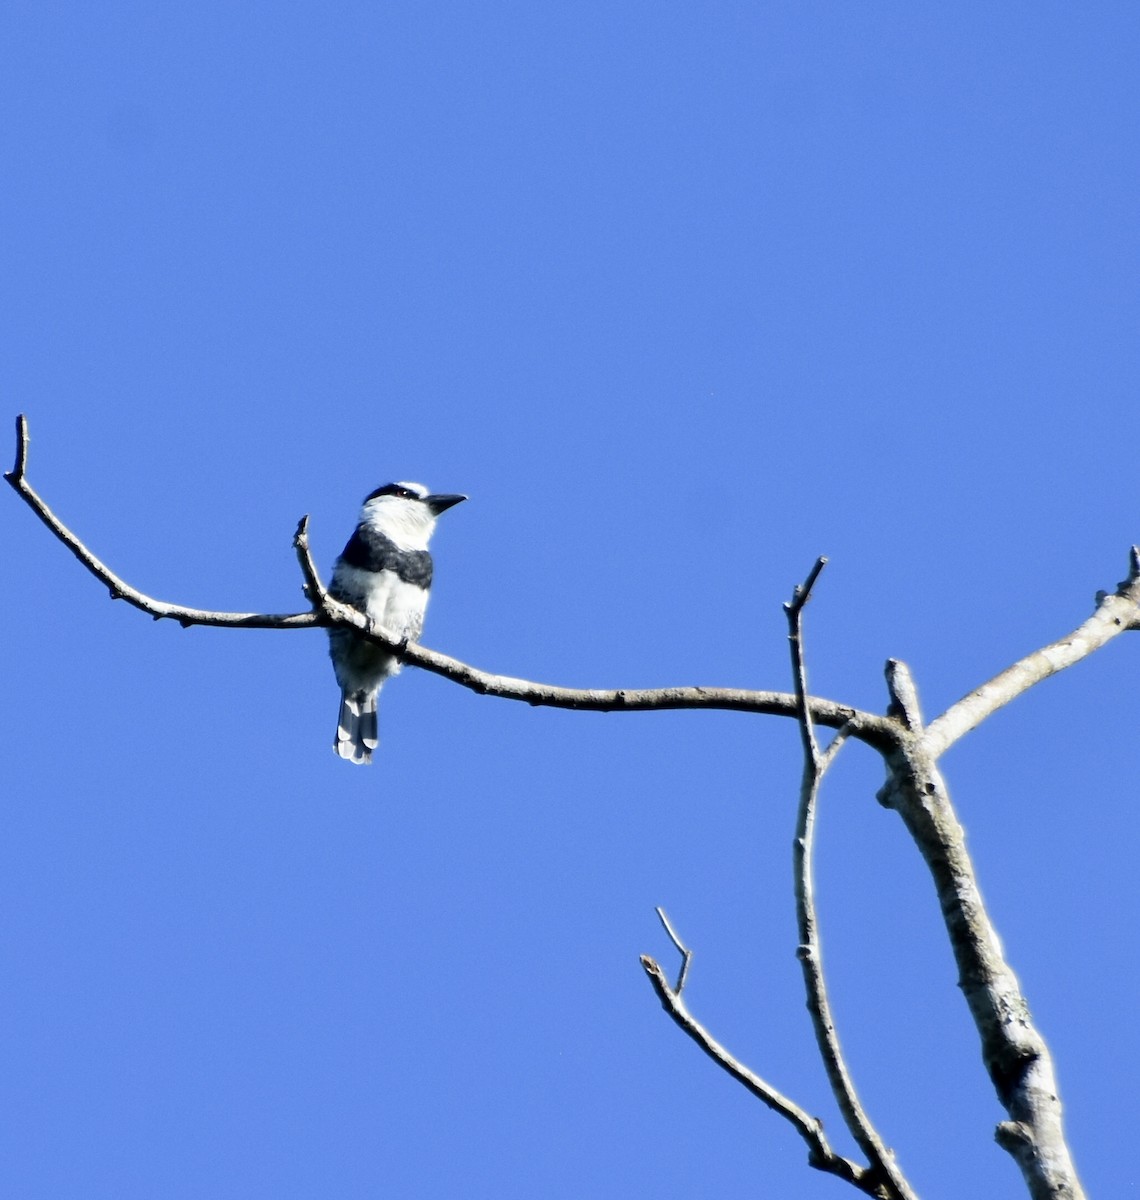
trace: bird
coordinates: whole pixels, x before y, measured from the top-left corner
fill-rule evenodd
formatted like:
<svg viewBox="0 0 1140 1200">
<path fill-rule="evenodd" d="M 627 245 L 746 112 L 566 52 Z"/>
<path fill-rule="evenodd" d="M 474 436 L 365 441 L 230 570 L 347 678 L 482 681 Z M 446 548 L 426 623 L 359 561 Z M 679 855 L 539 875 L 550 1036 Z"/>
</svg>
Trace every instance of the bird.
<svg viewBox="0 0 1140 1200">
<path fill-rule="evenodd" d="M 331 597 L 354 608 L 397 638 L 415 642 L 421 633 L 433 575 L 433 560 L 427 548 L 439 515 L 468 498 L 464 495 L 432 493 L 420 483 L 396 482 L 378 488 L 365 497 L 356 528 L 335 563 L 328 590 Z M 329 653 L 342 695 L 333 748 L 341 758 L 356 764 L 369 764 L 378 745 L 377 695 L 386 680 L 399 672 L 402 664 L 392 652 L 346 628 L 332 628 L 329 633 Z"/>
</svg>

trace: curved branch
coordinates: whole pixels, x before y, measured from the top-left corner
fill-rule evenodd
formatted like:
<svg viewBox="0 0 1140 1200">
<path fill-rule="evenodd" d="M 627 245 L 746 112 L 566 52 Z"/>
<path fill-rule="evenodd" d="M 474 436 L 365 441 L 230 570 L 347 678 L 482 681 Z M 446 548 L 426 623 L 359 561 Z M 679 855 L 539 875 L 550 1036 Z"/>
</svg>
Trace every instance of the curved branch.
<svg viewBox="0 0 1140 1200">
<path fill-rule="evenodd" d="M 25 475 L 27 459 L 28 435 L 26 418 L 21 414 L 17 420 L 18 445 L 16 462 L 12 471 L 5 474 L 5 478 L 48 528 L 94 576 L 108 588 L 112 599 L 120 599 L 157 619 L 170 618 L 185 626 L 196 625 L 220 627 L 283 629 L 312 627 L 321 623 L 317 612 L 285 614 L 232 613 L 197 609 L 165 602 L 149 596 L 127 583 L 91 552 L 79 538 L 65 526 L 28 482 Z"/>
<path fill-rule="evenodd" d="M 654 711 L 666 709 L 705 709 L 750 712 L 789 717 L 796 716 L 796 699 L 788 693 L 721 687 L 686 686 L 630 689 L 581 689 L 541 683 L 488 672 L 419 645 L 405 643 L 370 622 L 364 615 L 330 598 L 324 590 L 309 553 L 306 517 L 299 523 L 294 540 L 312 610 L 288 614 L 231 613 L 191 608 L 155 599 L 128 584 L 103 563 L 59 519 L 25 479 L 28 438 L 26 419 L 22 416 L 17 420 L 17 455 L 15 468 L 4 477 L 50 530 L 112 594 L 155 618 L 177 620 L 183 627 L 196 626 L 285 630 L 337 626 L 349 627 L 393 651 L 400 659 L 481 694 L 541 706 L 587 711 Z M 813 720 L 830 727 L 848 726 L 852 736 L 879 750 L 888 750 L 896 744 L 902 730 L 889 718 L 824 699 L 811 698 L 810 705 Z"/>
<path fill-rule="evenodd" d="M 1067 636 L 1024 657 L 958 701 L 928 725 L 923 748 L 936 759 L 959 739 L 996 711 L 1036 684 L 1085 658 L 1125 631 L 1140 627 L 1140 549 L 1134 545 L 1131 549 L 1128 576 L 1111 594 L 1098 593 L 1096 610 L 1090 617 Z"/>
<path fill-rule="evenodd" d="M 913 1190 L 862 1105 L 841 1048 L 833 1017 L 824 973 L 814 893 L 813 860 L 816 809 L 821 782 L 847 736 L 847 729 L 841 729 L 825 752 L 820 750 L 807 700 L 807 675 L 803 644 L 803 610 L 826 559 L 819 558 L 804 584 L 796 588 L 791 602 L 785 605 L 803 753 L 803 768 L 793 852 L 797 925 L 799 937 L 797 956 L 801 964 L 810 1015 L 818 1047 L 832 1091 L 848 1129 L 868 1158 L 870 1176 L 881 1181 L 891 1200 L 917 1200 Z"/>
</svg>

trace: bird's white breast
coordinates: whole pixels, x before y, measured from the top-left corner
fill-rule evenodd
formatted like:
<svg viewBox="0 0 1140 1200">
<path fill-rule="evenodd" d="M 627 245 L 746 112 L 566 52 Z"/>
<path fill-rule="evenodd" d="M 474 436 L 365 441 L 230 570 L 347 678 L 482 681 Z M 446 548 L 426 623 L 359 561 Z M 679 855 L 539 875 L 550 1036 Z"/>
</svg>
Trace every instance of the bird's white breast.
<svg viewBox="0 0 1140 1200">
<path fill-rule="evenodd" d="M 337 589 L 347 600 L 377 623 L 398 637 L 416 640 L 421 632 L 429 593 L 419 586 L 401 581 L 394 572 L 383 570 L 378 572 L 354 567 L 341 562 L 336 571 Z"/>
</svg>

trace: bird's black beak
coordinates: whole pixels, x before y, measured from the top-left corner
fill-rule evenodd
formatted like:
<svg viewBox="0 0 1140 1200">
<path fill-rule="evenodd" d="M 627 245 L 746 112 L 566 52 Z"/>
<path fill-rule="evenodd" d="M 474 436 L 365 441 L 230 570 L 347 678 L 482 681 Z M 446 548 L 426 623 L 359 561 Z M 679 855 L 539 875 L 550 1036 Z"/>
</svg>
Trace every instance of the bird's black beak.
<svg viewBox="0 0 1140 1200">
<path fill-rule="evenodd" d="M 459 503 L 468 499 L 467 495 L 455 494 L 431 494 L 424 499 L 433 514 L 437 516 Z"/>
</svg>

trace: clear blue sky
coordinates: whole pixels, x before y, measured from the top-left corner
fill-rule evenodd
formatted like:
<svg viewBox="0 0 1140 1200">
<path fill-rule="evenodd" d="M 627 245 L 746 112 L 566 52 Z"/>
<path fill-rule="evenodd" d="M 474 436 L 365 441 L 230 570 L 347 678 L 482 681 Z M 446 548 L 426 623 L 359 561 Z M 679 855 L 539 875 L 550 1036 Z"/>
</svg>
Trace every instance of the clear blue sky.
<svg viewBox="0 0 1140 1200">
<path fill-rule="evenodd" d="M 372 487 L 402 477 L 473 497 L 441 522 L 425 643 L 492 670 L 571 685 L 789 684 L 781 603 L 821 552 L 832 558 L 808 617 L 812 685 L 820 694 L 881 710 L 885 658 L 907 659 L 931 715 L 1020 654 L 1071 629 L 1121 576 L 1140 529 L 1136 468 L 1140 429 L 1140 10 L 1133 4 L 454 4 L 13 3 L 0 19 L 2 418 L 30 414 L 33 482 L 101 557 L 151 595 L 207 607 L 280 611 L 302 606 L 290 534 L 305 511 L 326 572 Z M 843 1186 L 806 1168 L 800 1142 L 687 1042 L 658 1008 L 636 956 L 673 957 L 652 910 L 662 903 L 696 953 L 686 997 L 719 1038 L 841 1135 L 802 1007 L 789 880 L 798 744 L 791 722 L 720 714 L 587 715 L 511 706 L 409 670 L 384 693 L 377 765 L 355 770 L 329 750 L 338 699 L 321 634 L 182 630 L 114 604 L 6 489 L 0 507 L 6 640 L 0 838 L 0 1192 L 21 1199 L 839 1196 Z M 1128 638 L 989 721 L 944 763 L 1001 933 L 1056 1058 L 1076 1157 L 1091 1193 L 1140 1195 L 1127 1135 L 1136 1117 L 1138 638 Z M 874 803 L 880 764 L 852 746 L 830 779 L 820 820 L 821 919 L 840 1029 L 868 1107 L 924 1198 L 1024 1195 L 1018 1172 L 991 1139 L 1001 1112 L 985 1077 L 928 881 L 895 816 Z"/>
</svg>

